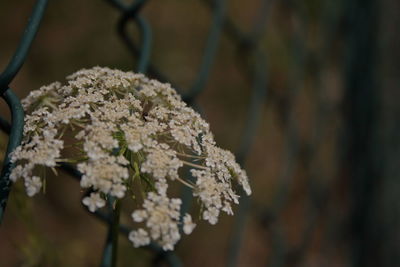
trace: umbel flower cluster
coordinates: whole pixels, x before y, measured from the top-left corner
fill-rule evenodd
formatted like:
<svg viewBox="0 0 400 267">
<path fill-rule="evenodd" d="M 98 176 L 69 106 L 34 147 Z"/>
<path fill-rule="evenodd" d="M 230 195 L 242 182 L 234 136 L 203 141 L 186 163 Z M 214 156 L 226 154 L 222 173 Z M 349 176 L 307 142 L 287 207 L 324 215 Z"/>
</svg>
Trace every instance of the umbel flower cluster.
<svg viewBox="0 0 400 267">
<path fill-rule="evenodd" d="M 22 101 L 26 114 L 23 143 L 12 153 L 12 161 L 16 163 L 16 167 L 11 174 L 12 181 L 23 179 L 28 196 L 32 196 L 39 193 L 44 183 L 46 169 L 55 170 L 62 163 L 72 163 L 82 174 L 80 182 L 81 187 L 91 191 L 82 201 L 92 213 L 105 206 L 107 198 L 112 197 L 118 200 L 127 197 L 135 200 L 142 207 L 133 211 L 132 218 L 138 227 L 130 233 L 129 238 L 135 247 L 144 246 L 155 240 L 165 250 L 172 250 L 181 237 L 181 233 L 190 234 L 196 226 L 190 214 L 181 214 L 182 199 L 169 197 L 169 187 L 175 182 L 191 188 L 194 198 L 198 199 L 200 216 L 195 216 L 216 225 L 221 211 L 233 215 L 231 204 L 239 202 L 239 197 L 234 188 L 235 183 L 240 185 L 249 196 L 251 192 L 246 174 L 236 162 L 233 154 L 216 146 L 213 136 L 209 129 L 209 125 L 191 108 L 186 105 L 170 85 L 146 78 L 144 75 L 98 67 L 83 69 L 67 77 L 65 84 L 56 82 L 32 92 Z M 188 172 L 192 175 L 182 175 Z"/>
</svg>

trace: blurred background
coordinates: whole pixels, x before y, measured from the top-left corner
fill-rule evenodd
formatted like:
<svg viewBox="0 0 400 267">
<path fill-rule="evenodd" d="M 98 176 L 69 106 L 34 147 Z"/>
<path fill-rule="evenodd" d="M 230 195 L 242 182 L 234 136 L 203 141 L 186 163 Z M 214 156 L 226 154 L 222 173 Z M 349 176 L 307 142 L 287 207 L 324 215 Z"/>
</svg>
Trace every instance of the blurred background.
<svg viewBox="0 0 400 267">
<path fill-rule="evenodd" d="M 154 0 L 148 1 L 139 13 L 149 21 L 153 35 L 151 50 L 152 71 L 149 76 L 162 78 L 185 93 L 198 81 L 205 48 L 216 42 L 215 58 L 212 52 L 205 77 L 197 86 L 202 89 L 194 104 L 209 122 L 219 146 L 236 152 L 250 178 L 254 194 L 248 199 L 243 199 L 234 216 L 223 216 L 215 227 L 201 222 L 192 235 L 185 237 L 177 249 L 177 254 L 185 266 L 400 266 L 400 143 L 398 139 L 400 124 L 400 86 L 400 2 L 396 0 L 250 0 L 225 0 L 220 33 L 213 17 L 222 0 Z M 21 183 L 14 184 L 0 232 L 0 266 L 99 266 L 107 230 L 105 225 L 86 213 L 79 202 L 82 194 L 78 183 L 64 174 L 47 180 L 47 192 L 31 199 L 26 196 Z M 43 85 L 59 80 L 79 69 L 98 65 L 125 70 L 135 70 L 137 59 L 122 42 L 115 29 L 120 13 L 106 1 L 88 0 L 84 1 L 50 1 L 27 60 L 11 86 L 21 98 Z M 18 43 L 34 4 L 32 0 L 0 1 L 0 68 L 5 68 Z M 120 239 L 119 266 L 147 266 L 163 264 L 154 260 L 155 254 L 145 249 L 134 249 L 125 237 Z M 127 29 L 128 35 L 136 42 L 140 41 L 138 28 L 132 22 Z M 4 154 L 8 135 L 0 132 L 0 153 Z M 0 101 L 0 114 L 8 120 L 10 116 L 4 101 Z M 211 27 L 214 37 L 206 41 Z M 128 209 L 124 217 L 129 218 Z"/>
</svg>

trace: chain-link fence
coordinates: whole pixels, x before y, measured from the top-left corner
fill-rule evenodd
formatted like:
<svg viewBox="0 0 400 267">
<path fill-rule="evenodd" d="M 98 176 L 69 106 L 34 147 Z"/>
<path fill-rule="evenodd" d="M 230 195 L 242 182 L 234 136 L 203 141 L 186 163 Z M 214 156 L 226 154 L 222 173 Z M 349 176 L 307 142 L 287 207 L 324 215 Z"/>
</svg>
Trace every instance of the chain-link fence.
<svg viewBox="0 0 400 267">
<path fill-rule="evenodd" d="M 224 29 L 235 44 L 242 47 L 248 56 L 255 59 L 255 65 L 250 71 L 254 73 L 253 94 L 249 107 L 247 123 L 240 148 L 237 154 L 239 162 L 243 163 L 260 119 L 260 110 L 264 102 L 266 89 L 265 56 L 257 47 L 257 40 L 262 29 L 263 20 L 257 24 L 253 33 L 246 35 L 238 30 L 234 24 L 225 15 L 225 0 L 220 0 L 213 2 L 205 1 L 212 11 L 212 20 L 203 55 L 197 76 L 189 89 L 184 92 L 183 98 L 188 104 L 196 106 L 196 98 L 204 89 L 211 71 L 221 35 Z M 1 129 L 10 135 L 1 176 L 1 204 L 0 219 L 2 219 L 11 187 L 9 176 L 13 165 L 10 161 L 10 153 L 20 144 L 23 130 L 23 110 L 18 98 L 9 86 L 23 64 L 28 54 L 29 49 L 37 32 L 47 4 L 47 0 L 38 0 L 34 8 L 31 17 L 18 47 L 10 62 L 0 76 L 0 92 L 7 103 L 12 114 L 12 120 L 10 125 L 5 119 L 1 117 Z M 152 42 L 151 28 L 146 19 L 139 13 L 148 0 L 138 0 L 129 5 L 117 0 L 108 0 L 109 4 L 118 10 L 121 14 L 116 27 L 120 37 L 133 56 L 138 58 L 134 71 L 150 75 L 165 83 L 170 80 L 151 64 L 150 57 Z M 95 216 L 109 225 L 109 231 L 105 246 L 101 266 L 116 266 L 117 242 L 113 239 L 117 230 L 127 236 L 129 232 L 128 227 L 119 224 L 118 218 L 114 217 L 112 204 L 108 213 L 95 212 Z M 235 265 L 235 258 L 239 251 L 240 240 L 243 234 L 244 216 L 245 218 L 249 199 L 245 198 L 238 213 L 232 245 L 229 253 L 231 265 Z M 152 244 L 147 248 L 156 254 L 155 263 L 166 261 L 171 266 L 181 266 L 181 262 L 176 254 L 172 252 L 165 252 L 157 244 Z M 126 29 L 129 23 L 134 23 L 140 33 L 138 45 L 131 38 Z M 61 168 L 74 177 L 80 179 L 81 174 L 71 166 L 67 164 L 61 164 Z M 182 192 L 185 204 L 189 201 L 187 193 Z M 259 18 L 263 19 L 265 15 L 263 11 Z M 185 208 L 180 212 L 185 213 Z"/>
<path fill-rule="evenodd" d="M 224 265 L 233 266 L 267 265 L 273 266 L 395 266 L 399 262 L 396 224 L 398 220 L 397 197 L 398 190 L 396 152 L 396 124 L 393 118 L 399 113 L 390 99 L 397 94 L 387 90 L 380 92 L 377 88 L 388 88 L 392 85 L 379 85 L 384 75 L 377 66 L 389 58 L 382 50 L 396 42 L 391 31 L 382 31 L 378 23 L 384 21 L 379 15 L 397 5 L 389 0 L 380 4 L 375 0 L 335 1 L 261 1 L 248 3 L 256 7 L 252 11 L 246 32 L 238 23 L 239 19 L 228 12 L 230 0 L 198 0 L 210 11 L 208 34 L 202 42 L 204 47 L 194 79 L 186 87 L 174 82 L 167 70 L 160 68 L 151 56 L 157 46 L 153 41 L 152 28 L 142 12 L 151 0 L 137 0 L 128 5 L 125 1 L 107 0 L 107 4 L 118 12 L 119 18 L 116 27 L 117 34 L 131 56 L 132 70 L 169 83 L 180 92 L 187 103 L 202 112 L 199 100 L 209 82 L 222 43 L 235 51 L 240 73 L 246 82 L 245 90 L 251 91 L 249 100 L 242 100 L 247 106 L 235 157 L 242 164 L 254 169 L 270 168 L 257 177 L 254 199 L 243 196 L 234 217 L 227 246 L 223 254 Z M 46 8 L 47 0 L 38 0 L 17 49 L 4 71 L 0 75 L 0 93 L 11 111 L 11 123 L 0 115 L 0 127 L 9 137 L 1 174 L 0 187 L 0 221 L 3 217 L 11 187 L 9 176 L 12 166 L 8 155 L 21 141 L 23 125 L 23 112 L 18 98 L 9 86 L 24 63 Z M 116 234 L 127 236 L 130 230 L 128 226 L 120 224 L 111 204 L 106 212 L 95 212 L 94 216 L 109 227 L 100 266 L 116 266 L 117 243 Z M 155 243 L 145 248 L 152 253 L 153 265 L 182 266 L 181 256 L 174 252 L 165 252 Z M 261 131 L 266 141 L 257 142 L 263 152 L 252 158 L 253 143 Z M 182 214 L 191 208 L 190 194 L 183 188 L 181 194 L 183 201 Z M 59 167 L 66 173 L 79 180 L 81 174 L 67 163 Z M 392 104 L 390 110 L 384 107 L 386 103 Z M 243 253 L 254 258 L 243 259 Z M 268 136 L 272 132 L 277 136 Z M 133 27 L 137 34 L 132 34 Z"/>
</svg>

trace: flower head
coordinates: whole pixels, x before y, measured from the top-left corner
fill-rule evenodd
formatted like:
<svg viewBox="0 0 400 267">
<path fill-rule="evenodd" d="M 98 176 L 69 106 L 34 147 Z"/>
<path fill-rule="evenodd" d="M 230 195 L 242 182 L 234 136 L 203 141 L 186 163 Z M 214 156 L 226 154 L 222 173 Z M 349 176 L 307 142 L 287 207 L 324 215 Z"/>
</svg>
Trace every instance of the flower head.
<svg viewBox="0 0 400 267">
<path fill-rule="evenodd" d="M 133 194 L 135 199 L 142 207 L 133 211 L 132 218 L 134 222 L 143 225 L 130 233 L 129 238 L 135 247 L 147 245 L 152 241 L 159 243 L 165 250 L 172 250 L 181 237 L 181 233 L 190 234 L 196 226 L 190 214 L 181 214 L 181 199 L 168 197 L 168 189 L 170 185 L 180 183 L 193 189 L 193 196 L 198 199 L 201 206 L 201 218 L 212 224 L 217 223 L 221 212 L 233 214 L 231 203 L 238 204 L 239 198 L 233 187 L 235 183 L 240 185 L 249 196 L 251 191 L 245 171 L 236 163 L 234 155 L 228 151 L 217 147 L 207 122 L 202 119 L 199 114 L 185 104 L 170 85 L 149 79 L 143 75 L 106 68 L 95 67 L 91 69 L 83 69 L 67 77 L 64 84 L 56 82 L 32 92 L 23 101 L 26 116 L 23 142 L 12 154 L 12 161 L 17 164 L 10 176 L 14 182 L 23 177 L 28 195 L 32 196 L 39 192 L 42 185 L 43 168 L 54 168 L 63 162 L 72 163 L 81 173 L 81 187 L 92 191 L 91 196 L 84 197 L 82 201 L 92 213 L 105 206 L 108 195 L 120 199 Z M 181 171 L 183 167 L 190 169 L 191 177 L 185 177 Z"/>
</svg>

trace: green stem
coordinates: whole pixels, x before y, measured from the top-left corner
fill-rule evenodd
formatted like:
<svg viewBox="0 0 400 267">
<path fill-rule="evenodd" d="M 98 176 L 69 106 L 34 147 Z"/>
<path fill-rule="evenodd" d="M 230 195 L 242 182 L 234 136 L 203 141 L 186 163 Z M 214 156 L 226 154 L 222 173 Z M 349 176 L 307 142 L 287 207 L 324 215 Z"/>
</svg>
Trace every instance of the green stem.
<svg viewBox="0 0 400 267">
<path fill-rule="evenodd" d="M 104 249 L 102 262 L 100 267 L 116 267 L 117 260 L 118 244 L 119 230 L 119 226 L 120 214 L 121 204 L 119 200 L 112 197 L 110 197 L 108 203 L 109 201 L 109 206 L 112 210 L 112 219 L 109 223 L 109 227 L 108 234 L 106 242 L 106 245 Z M 113 209 L 113 203 L 115 200 L 115 205 Z"/>
<path fill-rule="evenodd" d="M 119 228 L 120 216 L 121 202 L 118 200 L 116 200 L 115 203 L 115 207 L 113 213 L 113 220 L 111 228 L 112 228 L 112 267 L 114 267 L 116 266 L 117 258 L 118 246 Z"/>
</svg>

